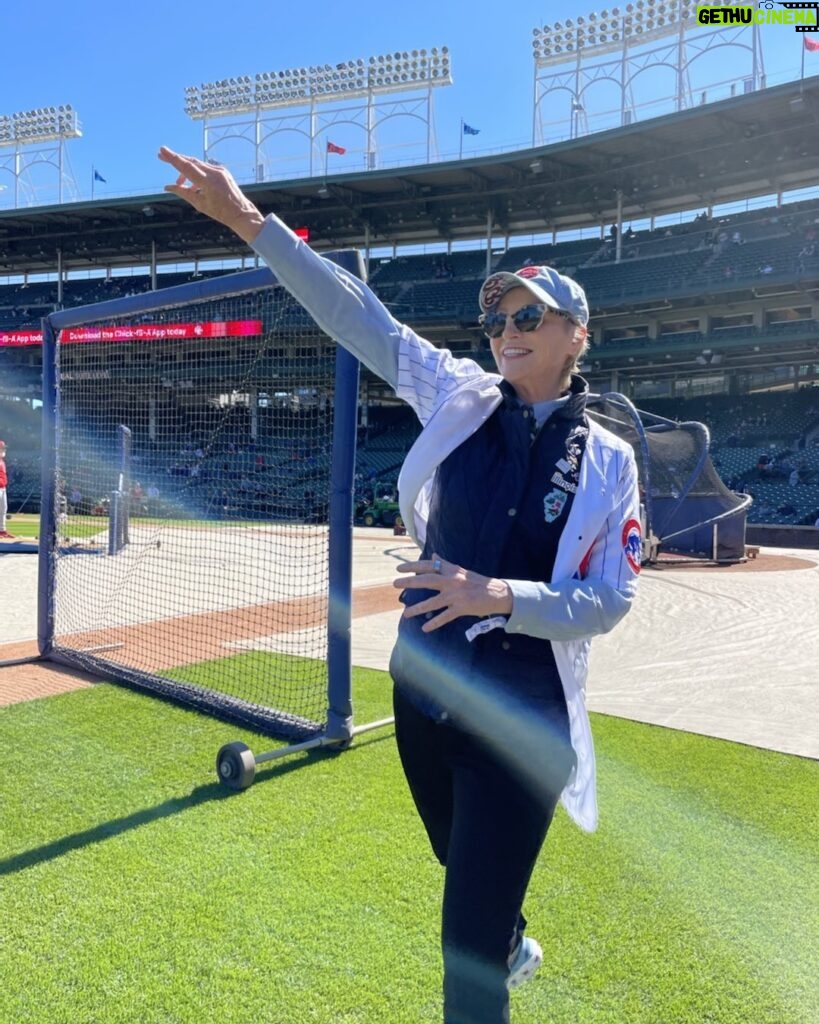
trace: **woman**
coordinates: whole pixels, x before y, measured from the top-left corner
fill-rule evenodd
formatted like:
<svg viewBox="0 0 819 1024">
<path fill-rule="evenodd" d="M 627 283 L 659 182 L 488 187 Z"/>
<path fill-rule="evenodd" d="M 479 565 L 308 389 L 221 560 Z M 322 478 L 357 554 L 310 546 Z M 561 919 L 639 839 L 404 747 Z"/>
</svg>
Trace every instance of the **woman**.
<svg viewBox="0 0 819 1024">
<path fill-rule="evenodd" d="M 593 831 L 597 821 L 594 756 L 584 694 L 590 636 L 610 630 L 630 608 L 639 569 L 640 537 L 637 472 L 631 447 L 585 416 L 586 382 L 574 372 L 587 347 L 588 305 L 580 285 L 547 267 L 526 266 L 516 274 L 494 273 L 482 284 L 479 301 L 498 375 L 437 348 L 394 319 L 365 285 L 313 252 L 273 215 L 265 219 L 223 168 L 162 149 L 158 156 L 179 172 L 169 191 L 230 228 L 249 243 L 327 333 L 353 352 L 413 407 L 424 428 L 402 466 L 399 487 L 403 519 L 422 550 L 420 559 L 399 567 L 404 612 L 391 661 L 398 750 L 410 789 L 445 877 L 442 918 L 445 1024 L 505 1024 L 509 1019 L 509 990 L 532 975 L 542 960 L 540 946 L 525 934 L 521 904 L 559 798 L 579 826 Z"/>
</svg>

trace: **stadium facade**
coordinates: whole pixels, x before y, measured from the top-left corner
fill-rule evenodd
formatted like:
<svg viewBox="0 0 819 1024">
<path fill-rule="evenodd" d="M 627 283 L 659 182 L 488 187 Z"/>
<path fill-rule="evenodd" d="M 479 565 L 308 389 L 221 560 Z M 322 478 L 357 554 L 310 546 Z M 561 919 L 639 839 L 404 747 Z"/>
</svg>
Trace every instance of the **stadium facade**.
<svg viewBox="0 0 819 1024">
<path fill-rule="evenodd" d="M 707 418 L 726 477 L 751 478 L 762 448 L 783 465 L 802 468 L 795 522 L 808 522 L 819 500 L 813 442 L 819 431 L 819 400 L 811 387 L 819 380 L 819 200 L 787 201 L 815 184 L 819 145 L 809 112 L 819 103 L 819 79 L 807 79 L 590 136 L 500 156 L 331 177 L 319 193 L 315 180 L 255 184 L 246 189 L 262 210 L 275 210 L 294 228 L 306 228 L 316 249 L 358 247 L 370 254 L 369 281 L 395 315 L 455 352 L 488 361 L 477 321 L 477 291 L 486 271 L 549 262 L 585 285 L 592 305 L 593 342 L 585 369 L 594 391 L 617 391 L 672 418 Z M 2 416 L 22 438 L 33 436 L 40 382 L 39 317 L 50 311 L 210 275 L 215 262 L 249 265 L 249 252 L 235 237 L 165 194 L 0 212 L 0 270 L 11 282 L 0 287 L 0 396 L 16 416 Z M 65 347 L 62 380 L 83 383 L 79 393 L 153 442 L 161 422 L 193 435 L 212 410 L 232 404 L 246 410 L 250 431 L 273 409 L 325 401 L 310 381 L 332 355 L 332 345 L 295 313 L 282 365 L 294 373 L 238 393 L 223 384 L 256 343 L 252 337 L 219 335 L 107 341 Z M 378 451 L 377 429 L 394 422 L 394 398 L 376 378 L 364 376 L 361 427 Z M 778 490 L 750 520 L 780 522 L 783 514 L 758 512 L 780 499 Z M 398 431 L 390 458 L 399 463 L 404 436 Z M 721 217 L 720 208 L 745 203 L 746 210 Z M 390 472 L 383 458 L 365 471 Z M 758 485 L 785 483 L 785 475 Z"/>
</svg>

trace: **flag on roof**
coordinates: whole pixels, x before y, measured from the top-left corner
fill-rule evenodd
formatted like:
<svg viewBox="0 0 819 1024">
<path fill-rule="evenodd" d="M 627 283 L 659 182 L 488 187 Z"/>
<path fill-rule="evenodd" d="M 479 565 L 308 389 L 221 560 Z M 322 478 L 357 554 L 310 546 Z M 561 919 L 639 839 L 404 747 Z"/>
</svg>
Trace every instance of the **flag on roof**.
<svg viewBox="0 0 819 1024">
<path fill-rule="evenodd" d="M 346 148 L 335 144 L 332 142 L 328 141 L 326 149 L 327 153 L 334 153 L 342 155 L 346 154 Z"/>
<path fill-rule="evenodd" d="M 463 135 L 476 135 L 480 133 L 480 129 L 471 126 L 464 122 L 463 125 Z"/>
<path fill-rule="evenodd" d="M 106 179 L 101 175 L 99 171 L 94 168 L 93 171 L 93 177 L 94 181 L 98 181 L 101 182 L 106 183 Z"/>
<path fill-rule="evenodd" d="M 803 37 L 804 49 L 810 52 L 814 52 L 819 51 L 819 37 L 813 35 L 805 34 Z"/>
</svg>

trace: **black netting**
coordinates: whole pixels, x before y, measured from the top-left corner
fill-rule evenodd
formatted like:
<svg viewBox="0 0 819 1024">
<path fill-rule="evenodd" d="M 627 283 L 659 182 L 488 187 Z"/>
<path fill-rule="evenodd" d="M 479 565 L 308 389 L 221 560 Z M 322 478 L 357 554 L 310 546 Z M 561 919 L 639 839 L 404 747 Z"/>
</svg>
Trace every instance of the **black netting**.
<svg viewBox="0 0 819 1024">
<path fill-rule="evenodd" d="M 56 460 L 58 537 L 52 560 L 54 588 L 54 655 L 90 669 L 291 737 L 322 728 L 327 713 L 328 517 L 332 447 L 335 347 L 278 286 L 148 311 L 136 317 L 97 316 L 91 306 L 87 322 L 61 331 L 57 352 L 60 410 Z"/>
<path fill-rule="evenodd" d="M 709 432 L 703 424 L 694 422 L 677 423 L 635 408 L 623 395 L 609 394 L 590 398 L 589 413 L 604 426 L 629 442 L 635 451 L 640 479 L 644 534 L 655 536 L 662 550 L 689 554 L 721 560 L 732 560 L 744 557 L 745 516 L 748 499 L 729 490 L 717 474 L 709 455 Z"/>
</svg>

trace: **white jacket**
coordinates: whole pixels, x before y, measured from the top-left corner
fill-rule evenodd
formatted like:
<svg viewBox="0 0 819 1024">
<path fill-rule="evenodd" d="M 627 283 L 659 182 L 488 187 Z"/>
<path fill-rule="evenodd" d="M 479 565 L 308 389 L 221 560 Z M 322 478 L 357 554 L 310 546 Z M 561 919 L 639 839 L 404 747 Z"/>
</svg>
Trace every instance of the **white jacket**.
<svg viewBox="0 0 819 1024">
<path fill-rule="evenodd" d="M 590 419 L 590 431 L 580 468 L 578 491 L 560 538 L 551 581 L 543 582 L 508 580 L 513 596 L 513 611 L 505 627 L 507 632 L 523 632 L 550 640 L 565 694 L 577 766 L 560 798 L 569 815 L 584 829 L 591 832 L 597 825 L 595 758 L 585 699 L 590 637 L 609 631 L 631 607 L 639 568 L 639 501 L 636 464 L 631 446 Z M 424 428 L 405 461 L 398 481 L 402 515 L 413 538 L 423 546 L 432 481 L 438 465 L 489 418 L 502 400 L 498 375 L 488 373 L 472 360 L 455 358 L 448 350 L 437 348 L 393 317 L 366 285 L 312 251 L 272 214 L 253 245 L 284 285 L 313 316 L 317 323 L 386 381 L 415 410 Z"/>
</svg>

